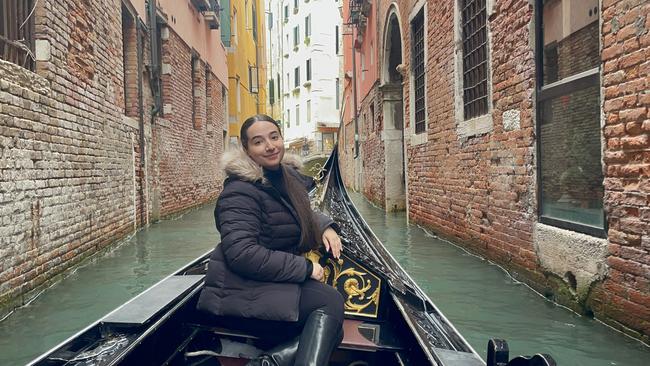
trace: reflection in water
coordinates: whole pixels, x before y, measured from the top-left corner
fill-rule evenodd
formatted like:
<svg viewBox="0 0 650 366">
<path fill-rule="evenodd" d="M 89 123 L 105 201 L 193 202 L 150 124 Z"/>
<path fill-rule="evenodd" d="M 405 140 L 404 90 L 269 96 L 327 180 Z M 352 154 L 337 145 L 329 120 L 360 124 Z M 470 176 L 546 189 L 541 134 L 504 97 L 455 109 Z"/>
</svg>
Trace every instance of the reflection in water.
<svg viewBox="0 0 650 366">
<path fill-rule="evenodd" d="M 171 273 L 213 248 L 218 241 L 212 213 L 214 206 L 208 205 L 204 208 L 189 213 L 178 219 L 161 222 L 139 232 L 119 247 L 77 270 L 67 278 L 44 293 L 31 304 L 18 310 L 0 324 L 0 366 L 22 365 L 64 340 Z"/>
<path fill-rule="evenodd" d="M 404 213 L 385 213 L 369 204 L 361 195 L 352 193 L 351 197 L 361 214 L 394 257 L 460 332 L 484 358 L 488 338 L 502 338 L 507 340 L 512 354 L 550 353 L 559 365 L 576 366 L 617 365 L 644 366 L 650 364 L 650 348 L 613 330 L 598 322 L 575 314 L 546 300 L 510 277 L 498 267 L 461 249 L 434 237 L 417 227 L 405 225 L 406 217 Z"/>
</svg>

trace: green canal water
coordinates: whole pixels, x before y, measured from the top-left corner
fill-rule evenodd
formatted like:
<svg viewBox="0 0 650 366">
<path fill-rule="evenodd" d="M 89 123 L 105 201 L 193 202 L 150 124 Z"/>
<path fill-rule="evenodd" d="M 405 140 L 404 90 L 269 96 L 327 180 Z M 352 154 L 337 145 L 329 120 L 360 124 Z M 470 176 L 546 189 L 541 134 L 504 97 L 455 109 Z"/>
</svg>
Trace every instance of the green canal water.
<svg viewBox="0 0 650 366">
<path fill-rule="evenodd" d="M 578 316 L 547 301 L 511 278 L 499 268 L 448 243 L 434 238 L 419 228 L 405 225 L 405 215 L 401 213 L 386 215 L 366 202 L 360 195 L 352 194 L 353 200 L 364 217 L 392 254 L 480 354 L 484 356 L 487 339 L 497 337 L 508 340 L 512 353 L 526 354 L 540 352 L 551 353 L 561 366 L 631 365 L 650 366 L 650 349 L 593 320 Z M 116 249 L 92 261 L 44 293 L 29 305 L 20 309 L 0 323 L 0 366 L 22 365 L 67 338 L 164 277 L 213 247 L 218 240 L 212 217 L 212 206 L 207 206 L 175 220 L 164 221 L 139 232 Z"/>
</svg>

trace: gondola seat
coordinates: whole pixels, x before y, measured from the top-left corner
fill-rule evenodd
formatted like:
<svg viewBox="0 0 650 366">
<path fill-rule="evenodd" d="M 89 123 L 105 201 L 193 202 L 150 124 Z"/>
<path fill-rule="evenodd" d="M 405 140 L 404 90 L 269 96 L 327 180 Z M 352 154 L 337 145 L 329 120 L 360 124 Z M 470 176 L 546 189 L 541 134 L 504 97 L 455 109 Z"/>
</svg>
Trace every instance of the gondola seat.
<svg viewBox="0 0 650 366">
<path fill-rule="evenodd" d="M 399 350 L 404 347 L 393 337 L 386 335 L 380 337 L 381 324 L 365 322 L 359 320 L 349 319 L 345 319 L 343 327 L 344 329 L 344 338 L 339 348 L 343 349 L 374 352 L 381 350 Z M 211 324 L 204 322 L 193 322 L 185 324 L 191 328 L 230 338 L 235 338 L 251 340 L 258 340 L 259 337 L 241 330 L 222 327 L 215 323 Z M 389 332 L 387 328 L 383 331 Z"/>
</svg>

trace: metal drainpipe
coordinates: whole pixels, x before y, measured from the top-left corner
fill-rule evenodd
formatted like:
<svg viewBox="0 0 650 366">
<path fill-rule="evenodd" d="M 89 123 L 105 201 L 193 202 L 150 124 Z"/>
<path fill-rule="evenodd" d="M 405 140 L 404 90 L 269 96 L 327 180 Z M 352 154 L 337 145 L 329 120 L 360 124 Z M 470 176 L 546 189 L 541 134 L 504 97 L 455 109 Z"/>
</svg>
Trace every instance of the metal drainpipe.
<svg viewBox="0 0 650 366">
<path fill-rule="evenodd" d="M 278 1 L 278 5 L 277 12 L 278 10 L 279 39 L 278 54 L 280 74 L 280 79 L 278 80 L 279 86 L 278 98 L 280 111 L 279 110 L 280 117 L 283 121 L 282 126 L 282 130 L 283 136 L 285 133 L 285 127 L 288 121 L 283 117 L 284 109 L 284 66 L 284 48 L 285 46 L 283 42 L 284 36 L 284 22 L 282 10 L 282 3 Z"/>
<path fill-rule="evenodd" d="M 148 223 L 148 219 L 145 196 L 146 168 L 145 130 L 144 129 L 144 109 L 142 77 L 143 69 L 143 46 L 141 37 L 142 29 L 142 24 L 136 16 L 137 59 L 137 74 L 138 96 L 139 124 L 140 136 L 139 135 L 140 147 L 140 155 L 141 177 L 140 185 L 139 189 L 141 205 L 141 218 L 143 227 Z"/>
<path fill-rule="evenodd" d="M 156 116 L 159 115 L 162 109 L 162 88 L 160 75 L 161 71 L 159 66 L 160 54 L 157 41 L 158 37 L 157 17 L 155 0 L 147 0 L 148 23 L 150 35 L 150 62 L 149 69 L 150 73 L 149 82 L 153 98 L 153 104 L 150 113 L 150 125 L 152 129 L 152 138 L 154 132 L 153 128 Z M 154 197 L 152 202 L 156 204 L 157 196 L 154 190 Z M 155 218 L 159 218 L 159 213 L 154 211 Z"/>
<path fill-rule="evenodd" d="M 359 142 L 358 119 L 357 90 L 356 67 L 356 58 L 355 43 L 356 33 L 359 31 L 355 28 L 352 33 L 352 63 L 353 71 L 352 69 L 353 76 L 352 74 L 353 89 L 352 87 L 353 95 L 353 105 L 354 129 L 355 133 L 354 137 L 355 155 L 355 160 L 359 155 Z"/>
<path fill-rule="evenodd" d="M 157 41 L 158 35 L 158 31 L 156 19 L 157 19 L 155 0 L 148 0 L 147 3 L 148 19 L 148 23 L 150 35 L 150 63 L 150 84 L 153 94 L 154 103 L 152 107 L 151 116 L 151 123 L 154 124 L 155 116 L 159 114 L 162 102 L 161 98 L 160 71 L 158 66 L 160 57 L 161 57 Z"/>
</svg>

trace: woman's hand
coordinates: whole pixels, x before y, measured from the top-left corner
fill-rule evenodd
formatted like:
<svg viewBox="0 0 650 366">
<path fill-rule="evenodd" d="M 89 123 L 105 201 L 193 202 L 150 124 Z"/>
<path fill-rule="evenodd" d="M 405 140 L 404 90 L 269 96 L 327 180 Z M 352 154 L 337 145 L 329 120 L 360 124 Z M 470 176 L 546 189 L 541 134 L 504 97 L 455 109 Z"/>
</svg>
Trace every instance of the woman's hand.
<svg viewBox="0 0 650 366">
<path fill-rule="evenodd" d="M 313 263 L 313 267 L 312 272 L 310 277 L 315 280 L 322 282 L 323 281 L 324 271 L 322 267 L 319 263 L 311 262 Z"/>
<path fill-rule="evenodd" d="M 335 230 L 329 227 L 323 232 L 322 239 L 325 246 L 326 251 L 331 251 L 332 255 L 335 259 L 339 259 L 342 249 L 342 245 L 341 240 Z"/>
</svg>

